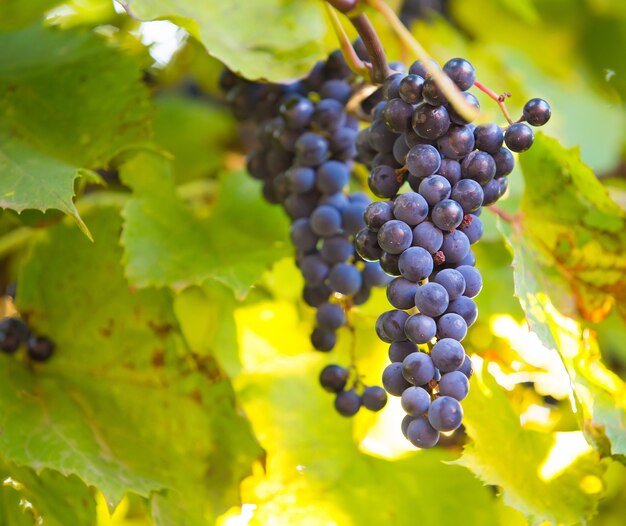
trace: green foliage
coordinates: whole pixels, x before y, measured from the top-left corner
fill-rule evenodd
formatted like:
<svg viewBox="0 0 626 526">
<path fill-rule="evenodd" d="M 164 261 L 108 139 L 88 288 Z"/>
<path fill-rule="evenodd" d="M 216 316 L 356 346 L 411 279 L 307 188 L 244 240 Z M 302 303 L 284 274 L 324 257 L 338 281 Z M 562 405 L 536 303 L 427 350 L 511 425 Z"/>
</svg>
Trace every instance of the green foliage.
<svg viewBox="0 0 626 526">
<path fill-rule="evenodd" d="M 255 139 L 247 128 L 236 125 L 216 87 L 222 64 L 250 79 L 285 81 L 303 77 L 335 44 L 320 0 L 216 1 L 133 0 L 117 15 L 108 1 L 71 0 L 47 17 L 61 2 L 50 0 L 8 0 L 0 4 L 0 209 L 0 275 L 0 290 L 17 281 L 17 299 L 0 298 L 0 316 L 17 310 L 33 330 L 55 341 L 55 356 L 47 363 L 33 363 L 23 352 L 0 356 L 0 525 L 226 526 L 244 502 L 254 507 L 250 525 L 411 525 L 420 522 L 448 525 L 621 524 L 626 513 L 626 355 L 622 349 L 626 331 L 626 212 L 624 208 L 624 56 L 620 47 L 626 11 L 619 2 L 477 0 L 449 2 L 453 20 L 416 21 L 414 31 L 434 57 L 467 56 L 478 68 L 480 80 L 497 91 L 514 92 L 507 104 L 517 120 L 523 102 L 534 95 L 550 99 L 554 114 L 530 152 L 521 155 L 499 215 L 484 211 L 485 239 L 473 248 L 486 282 L 477 301 L 481 315 L 464 342 L 478 367 L 464 405 L 467 436 L 456 434 L 435 450 L 415 451 L 400 434 L 400 401 L 393 397 L 381 414 L 362 412 L 350 421 L 332 411 L 332 397 L 317 385 L 319 370 L 328 363 L 347 363 L 353 353 L 365 384 L 379 384 L 388 348 L 375 338 L 373 327 L 377 314 L 389 308 L 384 292 L 376 289 L 367 303 L 351 309 L 351 330 L 343 329 L 331 355 L 309 352 L 314 311 L 301 300 L 302 278 L 294 264 L 286 214 L 262 199 L 260 183 L 247 176 L 242 151 Z M 169 20 L 191 34 L 166 66 L 154 67 L 140 20 Z M 383 19 L 367 8 L 392 59 L 411 60 Z M 484 120 L 502 119 L 494 103 L 479 93 Z"/>
</svg>

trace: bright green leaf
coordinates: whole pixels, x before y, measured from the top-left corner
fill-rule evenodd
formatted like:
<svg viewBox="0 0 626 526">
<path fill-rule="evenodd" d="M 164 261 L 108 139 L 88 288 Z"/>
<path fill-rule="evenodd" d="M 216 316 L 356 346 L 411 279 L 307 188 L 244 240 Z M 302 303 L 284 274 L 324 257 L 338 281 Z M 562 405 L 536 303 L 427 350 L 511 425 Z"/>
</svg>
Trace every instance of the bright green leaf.
<svg viewBox="0 0 626 526">
<path fill-rule="evenodd" d="M 208 218 L 197 218 L 193 212 L 176 194 L 169 166 L 165 160 L 150 154 L 138 156 L 123 166 L 121 176 L 135 190 L 137 197 L 130 200 L 123 212 L 125 221 L 122 239 L 125 250 L 126 272 L 131 282 L 138 286 L 167 286 L 179 288 L 208 279 L 213 279 L 232 288 L 238 296 L 244 295 L 271 263 L 288 253 L 286 218 L 281 210 L 263 201 L 258 184 L 243 172 L 223 174 L 215 205 Z"/>
<path fill-rule="evenodd" d="M 167 19 L 183 27 L 202 42 L 209 52 L 233 70 L 250 79 L 265 79 L 276 82 L 302 77 L 310 70 L 316 60 L 322 59 L 325 53 L 320 44 L 326 32 L 323 4 L 317 0 L 247 0 L 245 6 L 217 0 L 133 0 L 119 2 L 127 5 L 132 14 L 142 20 Z"/>
<path fill-rule="evenodd" d="M 464 424 L 472 441 L 466 446 L 462 457 L 457 463 L 471 470 L 486 483 L 501 486 L 505 503 L 522 511 L 529 519 L 532 524 L 541 524 L 544 520 L 553 524 L 568 525 L 584 522 L 594 514 L 603 486 L 602 476 L 605 469 L 600 463 L 598 454 L 589 448 L 580 433 L 551 434 L 522 429 L 520 419 L 512 407 L 504 391 L 487 371 L 478 369 L 473 378 L 469 397 L 463 403 L 465 413 Z"/>
<path fill-rule="evenodd" d="M 0 507 L 0 524 L 7 525 L 25 524 L 32 526 L 38 523 L 53 526 L 63 526 L 74 525 L 89 526 L 96 523 L 96 505 L 91 491 L 75 476 L 64 477 L 56 471 L 44 470 L 37 474 L 31 469 L 26 467 L 17 467 L 10 464 L 0 463 L 0 480 L 5 481 L 0 488 L 1 498 L 5 502 Z"/>
<path fill-rule="evenodd" d="M 0 6 L 0 29 L 4 31 L 27 26 L 43 17 L 46 11 L 61 3 L 62 0 L 3 0 Z"/>
<path fill-rule="evenodd" d="M 167 291 L 146 290 L 132 291 L 124 278 L 120 261 L 122 254 L 118 239 L 122 227 L 117 209 L 108 208 L 88 216 L 96 242 L 88 243 L 77 231 L 62 223 L 42 234 L 21 274 L 18 304 L 33 330 L 50 336 L 56 343 L 56 355 L 47 363 L 32 369 L 9 355 L 0 356 L 3 360 L 0 400 L 0 448 L 7 459 L 35 469 L 52 468 L 66 475 L 74 474 L 102 491 L 113 506 L 127 491 L 148 497 L 155 490 L 154 506 L 166 514 L 182 513 L 190 525 L 205 524 L 204 517 L 216 515 L 239 501 L 238 482 L 248 471 L 252 460 L 259 452 L 245 421 L 235 413 L 231 386 L 210 356 L 192 355 L 183 343 L 172 309 L 172 299 Z"/>
</svg>

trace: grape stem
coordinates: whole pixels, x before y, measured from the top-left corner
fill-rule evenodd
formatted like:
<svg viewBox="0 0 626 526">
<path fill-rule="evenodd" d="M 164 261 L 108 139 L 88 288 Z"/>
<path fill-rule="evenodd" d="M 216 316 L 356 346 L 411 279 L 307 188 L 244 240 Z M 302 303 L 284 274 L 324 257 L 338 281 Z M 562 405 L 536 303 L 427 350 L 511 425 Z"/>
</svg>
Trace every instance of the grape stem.
<svg viewBox="0 0 626 526">
<path fill-rule="evenodd" d="M 458 88 L 432 59 L 423 47 L 404 25 L 393 10 L 386 4 L 384 0 L 365 0 L 366 3 L 383 15 L 404 46 L 419 59 L 423 62 L 427 73 L 433 76 L 437 85 L 447 99 L 457 112 L 468 121 L 472 121 L 478 116 L 479 110 L 467 102 Z"/>
<path fill-rule="evenodd" d="M 504 100 L 512 95 L 508 92 L 498 95 L 497 93 L 478 81 L 475 81 L 474 84 L 475 87 L 486 94 L 497 103 L 509 124 L 513 122 L 507 109 Z"/>
<path fill-rule="evenodd" d="M 369 79 L 372 66 L 359 58 L 350 40 L 341 23 L 337 14 L 328 2 L 324 4 L 332 26 L 335 33 L 338 39 L 342 54 L 349 68 L 357 75 Z"/>
<path fill-rule="evenodd" d="M 371 61 L 370 79 L 375 84 L 382 84 L 391 72 L 387 62 L 386 54 L 381 42 L 371 22 L 365 13 L 360 13 L 355 16 L 349 16 L 351 22 L 354 27 L 362 39 Z"/>
</svg>

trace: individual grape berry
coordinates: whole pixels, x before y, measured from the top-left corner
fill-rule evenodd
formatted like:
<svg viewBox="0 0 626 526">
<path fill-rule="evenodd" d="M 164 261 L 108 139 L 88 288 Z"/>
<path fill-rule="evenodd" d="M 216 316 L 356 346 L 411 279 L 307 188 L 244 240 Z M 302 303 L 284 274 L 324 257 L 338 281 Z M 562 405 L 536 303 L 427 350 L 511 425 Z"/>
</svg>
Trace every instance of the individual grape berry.
<svg viewBox="0 0 626 526">
<path fill-rule="evenodd" d="M 432 282 L 430 282 L 418 287 L 415 296 L 415 304 L 420 313 L 432 317 L 437 317 L 444 313 L 448 307 L 449 299 L 448 293 L 442 285 Z"/>
<path fill-rule="evenodd" d="M 398 196 L 394 201 L 393 212 L 395 218 L 406 225 L 413 227 L 425 220 L 428 214 L 429 209 L 428 204 L 424 198 L 420 194 L 413 192 L 408 192 Z M 394 252 L 386 249 L 381 243 L 381 248 L 388 252 Z M 410 237 L 411 241 L 406 248 L 412 243 L 412 231 Z M 380 235 L 379 242 L 380 244 Z"/>
<path fill-rule="evenodd" d="M 424 78 L 419 75 L 409 74 L 401 80 L 399 87 L 399 94 L 401 99 L 405 102 L 414 105 L 421 101 L 422 97 L 422 91 L 424 83 Z"/>
<path fill-rule="evenodd" d="M 469 240 L 465 234 L 459 230 L 454 230 L 456 231 L 444 234 L 444 238 L 441 250 L 444 254 L 446 263 L 451 264 L 458 264 L 466 257 L 469 252 L 470 248 Z"/>
<path fill-rule="evenodd" d="M 384 318 L 382 322 L 383 329 L 385 333 L 392 341 L 396 342 L 405 341 L 407 338 L 404 331 L 405 323 L 409 315 L 404 310 L 392 310 L 383 313 Z"/>
<path fill-rule="evenodd" d="M 317 170 L 315 181 L 318 189 L 325 194 L 332 194 L 343 191 L 342 190 L 348 183 L 350 175 L 346 164 L 335 160 L 331 160 L 322 164 Z"/>
<path fill-rule="evenodd" d="M 437 323 L 437 337 L 441 339 L 450 338 L 460 342 L 465 338 L 468 329 L 465 320 L 457 314 L 451 313 L 447 313 L 440 317 Z"/>
<path fill-rule="evenodd" d="M 327 131 L 333 131 L 344 126 L 346 122 L 346 115 L 344 105 L 339 101 L 332 99 L 323 99 L 317 103 L 311 120 L 315 127 Z"/>
<path fill-rule="evenodd" d="M 445 134 L 450 126 L 450 120 L 448 112 L 444 106 L 432 106 L 427 103 L 423 102 L 415 108 L 412 119 L 412 126 L 414 131 L 422 138 L 432 140 L 437 139 Z"/>
<path fill-rule="evenodd" d="M 464 277 L 461 273 L 454 269 L 443 269 L 437 273 L 433 281 L 443 286 L 448 293 L 449 299 L 451 302 L 463 295 L 466 286 Z"/>
<path fill-rule="evenodd" d="M 380 258 L 380 264 L 382 269 L 388 274 L 396 277 L 401 275 L 399 268 L 399 254 L 392 254 L 385 252 L 383 252 Z"/>
<path fill-rule="evenodd" d="M 348 391 L 342 391 L 337 394 L 334 404 L 335 408 L 340 415 L 347 417 L 355 415 L 361 407 L 361 398 L 353 389 Z"/>
<path fill-rule="evenodd" d="M 449 117 L 452 123 L 459 125 L 468 125 L 471 121 L 462 116 L 451 104 L 448 109 Z M 478 100 L 472 93 L 467 92 L 461 94 L 464 99 L 468 105 L 474 108 L 476 114 L 480 111 L 480 104 Z M 474 131 L 471 128 L 470 131 Z"/>
<path fill-rule="evenodd" d="M 461 165 L 462 173 L 462 177 L 466 179 L 471 179 L 477 182 L 483 186 L 495 177 L 496 169 L 495 161 L 491 155 L 485 152 L 479 150 L 470 153 L 463 161 Z"/>
<path fill-rule="evenodd" d="M 495 180 L 499 183 L 500 189 L 500 196 L 503 196 L 506 192 L 508 188 L 508 178 L 505 176 L 501 177 L 497 177 Z"/>
<path fill-rule="evenodd" d="M 409 74 L 413 74 L 418 75 L 425 79 L 429 76 L 429 75 L 425 67 L 425 63 L 421 60 L 417 60 L 411 64 L 408 70 Z M 431 59 L 432 68 L 433 67 L 438 69 L 439 67 L 438 63 L 433 59 Z"/>
<path fill-rule="evenodd" d="M 292 130 L 300 130 L 309 124 L 315 108 L 314 104 L 307 98 L 297 95 L 292 95 L 286 99 L 284 103 L 280 107 L 279 112 L 288 128 Z"/>
<path fill-rule="evenodd" d="M 462 274 L 464 278 L 466 283 L 466 287 L 464 293 L 465 296 L 472 298 L 478 295 L 482 289 L 483 282 L 482 281 L 482 277 L 480 273 L 477 269 L 472 266 L 463 265 L 456 268 L 457 271 Z"/>
<path fill-rule="evenodd" d="M 328 143 L 324 137 L 315 133 L 307 132 L 300 136 L 300 138 L 296 141 L 295 146 L 296 161 L 301 165 L 306 166 L 316 166 L 322 163 L 328 157 L 329 151 Z M 272 172 L 279 172 L 283 170 L 272 169 Z"/>
<path fill-rule="evenodd" d="M 317 206 L 318 196 L 312 192 L 307 194 L 292 194 L 283 202 L 285 210 L 291 218 L 293 220 L 305 217 L 309 217 Z"/>
<path fill-rule="evenodd" d="M 458 161 L 462 159 L 472 152 L 475 146 L 475 142 L 474 135 L 469 126 L 462 126 L 454 125 L 449 128 L 448 132 L 437 140 L 437 145 L 441 153 L 448 159 Z M 438 172 L 441 174 L 441 170 Z"/>
<path fill-rule="evenodd" d="M 324 239 L 321 248 L 320 253 L 324 260 L 330 264 L 342 263 L 351 258 L 354 254 L 354 246 L 350 239 L 344 236 L 336 235 L 338 236 L 329 237 Z"/>
<path fill-rule="evenodd" d="M 369 410 L 376 412 L 382 410 L 385 406 L 387 402 L 387 394 L 384 389 L 378 386 L 369 386 L 364 389 L 362 396 L 362 405 Z"/>
<path fill-rule="evenodd" d="M 328 275 L 329 271 L 329 267 L 322 257 L 316 254 L 303 257 L 299 262 L 300 270 L 304 279 L 309 285 L 316 286 L 321 285 Z"/>
<path fill-rule="evenodd" d="M 462 372 L 469 380 L 473 374 L 473 365 L 471 360 L 469 356 L 465 355 L 464 360 L 462 364 L 459 368 L 458 371 Z"/>
<path fill-rule="evenodd" d="M 48 337 L 32 335 L 27 342 L 26 348 L 29 359 L 40 362 L 48 361 L 54 352 L 55 348 L 54 344 Z"/>
<path fill-rule="evenodd" d="M 448 396 L 459 401 L 463 400 L 468 395 L 469 389 L 469 380 L 461 371 L 457 370 L 457 371 L 450 372 L 443 375 L 439 384 L 439 393 L 443 396 Z"/>
<path fill-rule="evenodd" d="M 492 155 L 496 164 L 496 172 L 495 177 L 499 177 L 507 175 L 511 173 L 514 167 L 514 158 L 511 152 L 503 147 L 496 153 Z"/>
<path fill-rule="evenodd" d="M 389 360 L 392 362 L 403 362 L 406 357 L 411 354 L 418 351 L 417 346 L 412 342 L 404 340 L 406 341 L 400 341 L 392 342 L 389 348 L 388 352 Z"/>
<path fill-rule="evenodd" d="M 477 210 L 482 205 L 484 197 L 484 193 L 483 189 L 479 183 L 471 179 L 463 179 L 455 184 L 452 190 L 450 197 L 462 207 L 464 213 L 468 214 Z"/>
<path fill-rule="evenodd" d="M 394 144 L 392 151 L 393 156 L 396 162 L 401 165 L 401 166 L 405 164 L 407 155 L 411 148 L 407 144 L 404 134 L 400 134 L 397 138 Z"/>
<path fill-rule="evenodd" d="M 377 232 L 385 223 L 394 219 L 393 212 L 393 208 L 391 203 L 383 201 L 369 203 L 364 213 L 364 218 L 365 222 L 370 229 Z"/>
<path fill-rule="evenodd" d="M 315 233 L 321 237 L 329 237 L 341 232 L 341 214 L 336 208 L 328 205 L 321 205 L 312 212 L 310 219 L 310 226 Z"/>
<path fill-rule="evenodd" d="M 360 257 L 368 261 L 375 261 L 381 258 L 382 254 L 382 251 L 378 244 L 377 237 L 377 233 L 367 228 L 360 230 L 355 237 L 355 249 Z"/>
<path fill-rule="evenodd" d="M 345 263 L 339 263 L 332 268 L 328 276 L 328 281 L 331 288 L 335 291 L 345 295 L 352 295 L 359 291 L 362 285 L 362 276 L 358 269 L 353 265 Z"/>
<path fill-rule="evenodd" d="M 363 280 L 363 284 L 369 288 L 386 286 L 393 278 L 385 272 L 381 267 L 379 262 L 365 262 L 365 266 L 362 272 Z"/>
<path fill-rule="evenodd" d="M 383 95 L 386 100 L 394 99 L 399 97 L 399 87 L 404 75 L 400 73 L 392 73 L 384 82 L 382 88 Z"/>
<path fill-rule="evenodd" d="M 529 149 L 532 145 L 534 141 L 534 135 L 532 129 L 524 123 L 514 123 L 508 127 L 504 135 L 505 144 L 512 152 L 523 152 Z"/>
<path fill-rule="evenodd" d="M 476 262 L 476 258 L 474 253 L 470 250 L 467 255 L 459 264 L 460 265 L 475 266 Z"/>
<path fill-rule="evenodd" d="M 401 430 L 403 435 L 408 439 L 407 434 L 408 427 L 410 423 L 416 419 L 417 418 L 410 415 L 405 415 L 402 420 L 401 423 Z"/>
<path fill-rule="evenodd" d="M 406 432 L 407 439 L 415 446 L 419 448 L 426 449 L 434 447 L 438 443 L 440 435 L 438 431 L 431 425 L 427 417 L 424 415 L 413 420 L 408 424 Z"/>
<path fill-rule="evenodd" d="M 398 309 L 409 309 L 415 307 L 415 295 L 419 286 L 415 283 L 411 282 L 401 277 L 399 277 L 394 279 L 388 284 L 386 292 L 389 303 L 394 307 Z"/>
<path fill-rule="evenodd" d="M 412 230 L 403 220 L 392 220 L 385 223 L 379 230 L 377 236 L 379 246 L 384 251 L 393 254 L 400 254 L 405 250 L 411 246 L 412 240 Z M 403 211 L 410 210 L 408 205 L 402 207 Z M 396 205 L 394 205 L 394 214 L 397 218 L 396 209 Z"/>
<path fill-rule="evenodd" d="M 458 182 L 461 178 L 461 166 L 459 162 L 455 160 L 447 158 L 441 160 L 441 165 L 438 171 L 438 175 L 445 177 L 449 181 L 452 186 Z"/>
<path fill-rule="evenodd" d="M 16 352 L 22 344 L 24 344 L 29 336 L 29 330 L 26 324 L 18 318 L 8 317 L 0 320 L 0 351 L 11 354 Z"/>
<path fill-rule="evenodd" d="M 370 173 L 368 179 L 368 185 L 373 194 L 382 198 L 392 198 L 397 194 L 402 184 L 403 180 L 398 178 L 395 169 L 390 166 L 376 166 Z"/>
<path fill-rule="evenodd" d="M 418 282 L 427 278 L 433 272 L 433 259 L 428 251 L 420 247 L 413 246 L 406 249 L 399 257 L 398 265 L 401 275 L 410 281 Z"/>
<path fill-rule="evenodd" d="M 403 364 L 401 363 L 395 362 L 388 365 L 384 370 L 382 376 L 382 383 L 385 390 L 392 396 L 401 396 L 405 389 L 411 386 L 410 385 L 403 375 Z"/>
<path fill-rule="evenodd" d="M 483 224 L 479 217 L 475 215 L 471 214 L 467 216 L 461 224 L 459 228 L 468 238 L 470 242 L 470 245 L 475 243 L 480 240 L 483 234 L 484 228 Z M 468 216 L 471 220 L 467 221 L 466 220 Z"/>
<path fill-rule="evenodd" d="M 409 317 L 406 321 L 404 327 L 404 333 L 410 340 L 416 344 L 425 344 L 432 340 L 436 336 L 437 330 L 437 324 L 433 318 L 420 314 L 416 314 Z"/>
<path fill-rule="evenodd" d="M 400 168 L 401 166 L 395 159 L 392 152 L 388 153 L 377 153 L 373 160 L 371 168 L 373 169 L 380 166 L 387 166 L 391 168 L 396 169 Z M 399 174 L 398 181 L 400 184 L 403 180 L 403 175 Z"/>
<path fill-rule="evenodd" d="M 336 304 L 326 303 L 319 306 L 316 315 L 317 326 L 328 331 L 335 331 L 344 325 L 346 321 L 346 317 L 344 312 L 340 305 Z"/>
<path fill-rule="evenodd" d="M 371 294 L 371 288 L 365 282 L 361 287 L 351 298 L 353 305 L 362 305 L 368 301 Z"/>
<path fill-rule="evenodd" d="M 304 194 L 312 190 L 315 184 L 315 171 L 308 167 L 299 167 L 293 166 L 286 171 L 285 174 L 289 188 L 294 192 L 300 194 Z"/>
<path fill-rule="evenodd" d="M 474 131 L 475 145 L 477 149 L 493 154 L 497 154 L 500 150 L 503 144 L 504 137 L 501 127 L 494 123 L 485 123 L 487 124 L 482 124 L 476 127 Z"/>
<path fill-rule="evenodd" d="M 352 88 L 346 81 L 338 79 L 332 79 L 325 82 L 321 87 L 319 93 L 322 99 L 333 99 L 338 101 L 344 105 L 348 102 L 352 94 Z"/>
<path fill-rule="evenodd" d="M 475 69 L 470 62 L 462 58 L 455 58 L 450 60 L 443 66 L 443 70 L 457 86 L 461 91 L 465 91 L 472 87 L 476 79 Z"/>
<path fill-rule="evenodd" d="M 392 343 L 393 340 L 385 333 L 383 325 L 386 317 L 388 316 L 390 311 L 381 314 L 377 319 L 375 326 L 375 330 L 378 337 L 381 341 L 388 343 Z"/>
<path fill-rule="evenodd" d="M 413 238 L 412 245 L 421 247 L 428 251 L 430 254 L 434 254 L 435 252 L 439 251 L 443 242 L 443 232 L 437 227 L 433 223 L 425 221 L 416 226 L 413 230 Z"/>
<path fill-rule="evenodd" d="M 319 377 L 319 381 L 322 387 L 327 391 L 336 393 L 344 389 L 349 377 L 349 371 L 346 369 L 337 365 L 329 365 L 323 368 Z"/>
<path fill-rule="evenodd" d="M 432 402 L 428 412 L 428 419 L 433 428 L 439 431 L 452 431 L 458 428 L 461 424 L 463 416 L 463 411 L 458 401 L 451 397 L 447 396 L 441 396 Z"/>
<path fill-rule="evenodd" d="M 350 203 L 341 209 L 342 223 L 342 227 L 345 232 L 350 235 L 354 235 L 366 226 L 364 219 L 364 213 L 366 206 L 366 204 L 355 202 L 357 203 Z"/>
<path fill-rule="evenodd" d="M 447 100 L 445 96 L 437 84 L 434 77 L 431 76 L 425 79 L 423 85 L 422 92 L 422 96 L 425 102 L 434 106 L 446 104 Z"/>
<path fill-rule="evenodd" d="M 420 178 L 426 177 L 436 173 L 440 166 L 441 162 L 441 157 L 437 149 L 430 145 L 424 144 L 418 144 L 410 149 L 407 155 L 406 160 L 407 169 L 411 175 Z"/>
<path fill-rule="evenodd" d="M 431 215 L 432 221 L 439 229 L 449 231 L 455 229 L 461 224 L 464 214 L 462 207 L 455 201 L 451 199 L 445 199 L 434 206 Z"/>
<path fill-rule="evenodd" d="M 523 116 L 526 121 L 533 126 L 543 126 L 548 122 L 551 116 L 551 109 L 549 104 L 544 100 L 539 98 L 535 98 L 528 101 L 523 108 Z"/>
<path fill-rule="evenodd" d="M 445 338 L 438 340 L 431 350 L 431 355 L 434 365 L 443 373 L 457 370 L 463 362 L 465 354 L 463 347 L 458 341 L 450 338 Z"/>
<path fill-rule="evenodd" d="M 382 118 L 388 129 L 396 133 L 401 133 L 411 128 L 411 120 L 413 112 L 413 106 L 398 98 L 389 100 L 383 112 Z"/>
<path fill-rule="evenodd" d="M 327 352 L 331 351 L 334 347 L 336 343 L 337 339 L 336 333 L 332 331 L 325 330 L 318 327 L 314 329 L 311 335 L 311 342 L 314 348 L 319 351 L 323 352 Z"/>
<path fill-rule="evenodd" d="M 303 299 L 309 306 L 313 307 L 317 307 L 324 303 L 328 300 L 332 293 L 331 289 L 326 285 L 322 283 L 322 284 L 315 286 L 310 285 L 306 283 L 303 289 Z"/>
<path fill-rule="evenodd" d="M 402 373 L 405 379 L 413 385 L 418 386 L 424 385 L 431 381 L 435 374 L 435 366 L 429 354 L 421 352 L 415 352 L 406 357 L 401 366 Z"/>
<path fill-rule="evenodd" d="M 370 144 L 373 148 L 375 150 L 380 153 L 392 153 L 393 145 L 397 137 L 395 133 L 388 129 L 383 120 L 376 120 L 371 125 L 369 135 Z"/>
<path fill-rule="evenodd" d="M 426 413 L 428 411 L 430 404 L 430 396 L 428 392 L 421 387 L 417 386 L 408 387 L 402 394 L 401 399 L 401 405 L 404 411 L 409 415 L 416 417 Z"/>
<path fill-rule="evenodd" d="M 447 179 L 439 175 L 432 175 L 422 180 L 418 189 L 419 194 L 425 199 L 429 206 L 433 206 L 440 201 L 450 197 L 451 189 L 451 185 Z"/>
<path fill-rule="evenodd" d="M 483 205 L 488 206 L 494 203 L 499 199 L 500 195 L 500 184 L 497 179 L 493 179 L 483 186 Z"/>
</svg>

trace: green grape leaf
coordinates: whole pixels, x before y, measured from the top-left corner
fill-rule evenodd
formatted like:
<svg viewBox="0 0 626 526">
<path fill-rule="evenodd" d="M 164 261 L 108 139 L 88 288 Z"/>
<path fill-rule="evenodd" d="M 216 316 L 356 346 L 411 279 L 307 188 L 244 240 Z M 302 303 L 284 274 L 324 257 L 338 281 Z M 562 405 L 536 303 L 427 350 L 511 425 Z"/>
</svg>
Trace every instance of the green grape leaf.
<svg viewBox="0 0 626 526">
<path fill-rule="evenodd" d="M 18 467 L 9 463 L 0 462 L 0 476 L 3 483 L 0 487 L 0 499 L 3 503 L 0 507 L 0 525 L 28 525 L 43 524 L 53 526 L 81 525 L 88 526 L 96 524 L 96 504 L 90 489 L 76 476 L 66 477 L 55 471 L 44 469 L 38 475 L 29 467 Z"/>
<path fill-rule="evenodd" d="M 189 0 L 182 2 L 175 0 L 118 0 L 136 17 L 142 20 L 167 19 L 184 28 L 204 44 L 209 53 L 224 63 L 232 70 L 250 79 L 263 79 L 275 82 L 291 80 L 305 75 L 316 61 L 324 57 L 324 50 L 320 43 L 326 33 L 326 27 L 322 3 L 317 0 L 248 0 L 244 7 L 217 0 Z"/>
<path fill-rule="evenodd" d="M 235 131 L 234 120 L 226 109 L 211 105 L 203 101 L 177 96 L 161 96 L 155 100 L 154 132 L 156 144 L 169 152 L 173 157 L 173 174 L 177 184 L 215 175 L 222 167 Z"/>
<path fill-rule="evenodd" d="M 238 296 L 243 296 L 269 265 L 289 252 L 286 217 L 280 210 L 263 201 L 258 183 L 242 172 L 224 174 L 220 182 L 216 203 L 207 218 L 199 218 L 177 195 L 173 184 L 170 165 L 163 159 L 151 154 L 141 154 L 123 165 L 120 177 L 135 190 L 135 195 L 124 208 L 124 228 L 122 239 L 125 251 L 126 273 L 132 283 L 138 287 L 165 286 L 180 288 L 209 279 L 218 281 L 232 288 Z"/>
<path fill-rule="evenodd" d="M 523 512 L 533 524 L 549 523 L 565 525 L 583 523 L 594 514 L 602 491 L 604 467 L 600 462 L 599 455 L 587 446 L 579 432 L 559 434 L 570 441 L 560 444 L 558 434 L 522 429 L 519 418 L 504 391 L 486 370 L 476 366 L 469 396 L 463 402 L 465 427 L 472 441 L 465 448 L 462 457 L 456 462 L 471 470 L 485 483 L 501 486 L 505 503 Z M 572 449 L 572 442 L 580 449 Z"/>
<path fill-rule="evenodd" d="M 514 252 L 514 271 L 515 289 L 532 331 L 536 333 L 544 346 L 558 352 L 570 377 L 574 395 L 578 404 L 580 424 L 588 439 L 604 454 L 613 454 L 623 459 L 626 452 L 626 385 L 602 364 L 594 335 L 581 326 L 580 318 L 595 321 L 603 319 L 615 304 L 621 314 L 625 316 L 626 294 L 626 213 L 610 199 L 607 192 L 588 167 L 580 161 L 577 151 L 566 150 L 554 140 L 539 134 L 532 150 L 523 156 L 521 162 L 526 183 L 522 203 L 522 215 L 514 216 L 512 225 L 504 227 Z"/>
<path fill-rule="evenodd" d="M 62 0 L 30 0 L 26 2 L 23 0 L 4 0 L 0 5 L 0 30 L 6 31 L 27 26 L 37 21 L 49 10 L 62 2 Z"/>
<path fill-rule="evenodd" d="M 599 321 L 605 318 L 615 304 L 626 316 L 626 212 L 611 200 L 606 190 L 586 165 L 581 162 L 577 149 L 566 150 L 555 140 L 539 134 L 532 149 L 521 157 L 521 166 L 524 174 L 525 190 L 521 205 L 522 218 L 520 236 L 548 276 L 562 279 L 543 280 L 547 292 L 560 311 L 570 315 L 580 314 L 587 321 Z M 564 281 L 569 289 L 564 293 L 562 287 Z"/>
<path fill-rule="evenodd" d="M 211 357 L 190 354 L 178 329 L 169 290 L 133 290 L 126 282 L 120 262 L 123 253 L 118 239 L 122 226 L 118 208 L 98 208 L 88 215 L 96 243 L 88 243 L 77 231 L 62 222 L 42 233 L 20 275 L 17 305 L 35 332 L 48 335 L 56 344 L 55 356 L 45 364 L 29 366 L 11 356 L 1 355 L 0 418 L 0 448 L 7 460 L 38 470 L 52 468 L 66 475 L 74 474 L 102 491 L 112 506 L 128 491 L 148 498 L 155 492 L 153 503 L 163 515 L 182 514 L 189 525 L 206 524 L 206 517 L 221 513 L 239 501 L 238 481 L 246 474 L 259 451 L 245 420 L 236 414 L 230 383 Z"/>
<path fill-rule="evenodd" d="M 96 169 L 103 166 L 121 150 L 143 141 L 149 137 L 150 103 L 148 89 L 141 80 L 142 61 L 107 44 L 103 38 L 90 33 L 33 26 L 19 31 L 0 34 L 0 206 L 20 210 L 31 208 L 42 210 L 57 208 L 78 218 L 72 203 L 73 182 L 82 168 Z"/>
</svg>

